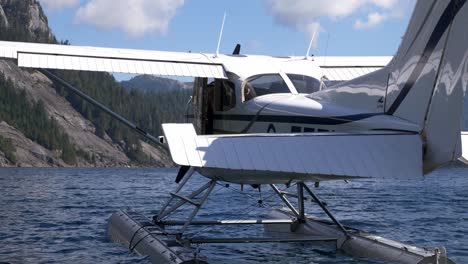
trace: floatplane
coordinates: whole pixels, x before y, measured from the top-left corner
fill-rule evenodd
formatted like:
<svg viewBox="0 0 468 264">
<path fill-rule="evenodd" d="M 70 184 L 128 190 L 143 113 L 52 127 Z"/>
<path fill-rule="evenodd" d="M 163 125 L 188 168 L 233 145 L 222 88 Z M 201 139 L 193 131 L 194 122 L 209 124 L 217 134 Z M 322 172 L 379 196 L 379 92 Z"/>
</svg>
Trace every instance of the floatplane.
<svg viewBox="0 0 468 264">
<path fill-rule="evenodd" d="M 0 57 L 15 59 L 20 67 L 36 68 L 52 79 L 59 82 L 153 141 L 167 146 L 174 161 L 180 168 L 176 181 L 179 185 L 157 215 L 149 222 L 130 212 L 119 211 L 110 217 L 109 234 L 114 240 L 124 242 L 133 250 L 150 257 L 154 262 L 171 263 L 203 263 L 207 260 L 191 245 L 199 243 L 296 242 L 331 243 L 338 249 L 356 257 L 368 257 L 403 263 L 451 263 L 444 249 L 419 248 L 365 233 L 341 224 L 308 185 L 313 182 L 317 187 L 321 181 L 365 179 L 369 178 L 406 179 L 420 178 L 461 156 L 460 120 L 464 94 L 468 81 L 468 14 L 467 0 L 419 0 L 397 53 L 393 58 L 363 58 L 275 57 L 242 55 L 239 48 L 231 55 L 133 50 L 7 42 L 0 42 Z M 62 80 L 49 69 L 96 71 L 195 77 L 191 117 L 193 123 L 179 124 L 163 124 L 164 136 L 159 138 L 152 136 Z M 194 220 L 218 182 L 255 186 L 270 186 L 286 207 L 271 212 L 267 220 Z M 284 235 L 258 238 L 197 238 L 188 236 L 186 230 L 194 225 L 229 225 L 233 224 L 263 225 L 266 231 Z M 304 200 L 308 196 L 330 217 L 329 221 L 318 219 L 306 214 Z M 203 175 L 209 182 L 188 194 L 183 191 L 194 175 Z M 175 212 L 183 205 L 194 206 L 186 220 L 171 220 Z M 276 186 L 296 187 L 297 193 L 292 195 Z M 164 231 L 166 226 L 179 226 L 175 235 Z M 347 80 L 328 87 L 324 76 L 329 80 Z M 298 198 L 294 204 L 289 197 Z"/>
</svg>

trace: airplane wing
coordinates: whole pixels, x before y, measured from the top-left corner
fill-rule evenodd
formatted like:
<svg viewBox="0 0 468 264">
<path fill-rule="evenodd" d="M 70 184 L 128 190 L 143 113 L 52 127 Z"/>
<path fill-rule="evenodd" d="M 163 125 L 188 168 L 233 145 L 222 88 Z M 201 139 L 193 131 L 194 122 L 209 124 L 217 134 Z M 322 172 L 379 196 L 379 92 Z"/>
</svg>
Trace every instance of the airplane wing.
<svg viewBox="0 0 468 264">
<path fill-rule="evenodd" d="M 230 182 L 250 184 L 286 183 L 292 180 L 318 181 L 377 177 L 405 179 L 422 177 L 422 142 L 420 136 L 408 133 L 388 132 L 339 133 L 291 134 L 214 135 L 197 136 L 192 124 L 163 124 L 164 133 L 174 162 L 179 165 L 194 167 L 205 176 Z"/>
<path fill-rule="evenodd" d="M 105 48 L 99 47 L 77 46 L 0 41 L 0 57 L 15 59 L 20 67 L 33 68 L 40 68 L 89 71 L 160 75 L 167 76 L 196 77 L 219 78 L 223 79 L 227 78 L 225 69 L 221 59 L 209 54 L 185 52 L 173 52 L 127 49 Z M 323 74 L 331 81 L 345 81 L 361 76 L 386 66 L 392 57 L 313 57 L 323 70 Z"/>
<path fill-rule="evenodd" d="M 387 65 L 391 61 L 392 57 L 390 56 L 347 56 L 341 57 L 334 56 L 322 57 L 318 56 L 313 59 L 318 63 L 319 67 L 323 70 L 323 74 L 328 80 L 333 81 L 344 81 L 353 79 L 375 71 Z"/>
<path fill-rule="evenodd" d="M 110 72 L 138 74 L 148 74 L 170 76 L 202 77 L 226 79 L 226 75 L 222 64 L 216 61 L 212 56 L 200 53 L 180 52 L 169 52 L 125 49 L 103 48 L 94 47 L 28 43 L 0 41 L 0 57 L 15 59 L 18 61 L 18 66 L 29 68 L 41 68 L 71 70 Z"/>
</svg>

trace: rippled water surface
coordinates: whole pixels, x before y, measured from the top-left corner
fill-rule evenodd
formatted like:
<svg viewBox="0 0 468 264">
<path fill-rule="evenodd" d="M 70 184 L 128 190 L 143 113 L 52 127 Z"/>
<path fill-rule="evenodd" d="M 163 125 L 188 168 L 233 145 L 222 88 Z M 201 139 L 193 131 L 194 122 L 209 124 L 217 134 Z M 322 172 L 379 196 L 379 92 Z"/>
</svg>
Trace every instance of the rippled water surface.
<svg viewBox="0 0 468 264">
<path fill-rule="evenodd" d="M 174 180 L 177 170 L 167 169 L 0 169 L 0 262 L 13 263 L 149 263 L 149 259 L 131 254 L 124 246 L 110 242 L 106 237 L 106 223 L 109 216 L 118 209 L 133 209 L 151 218 L 168 196 L 167 192 L 175 187 Z M 458 263 L 468 263 L 468 169 L 454 168 L 443 168 L 422 181 L 360 181 L 348 183 L 341 182 L 323 183 L 315 192 L 326 201 L 336 217 L 345 224 L 390 238 L 417 245 L 431 247 L 445 246 L 451 258 Z M 376 263 L 370 260 L 356 260 L 327 248 L 319 248 L 306 244 L 259 244 L 255 245 L 221 245 L 201 246 L 202 254 L 207 255 L 211 263 Z M 200 214 L 201 218 L 232 219 L 249 219 L 264 215 L 273 207 L 278 207 L 280 203 L 267 188 L 260 193 L 247 187 L 241 193 L 238 185 L 227 188 L 219 185 Z M 191 230 L 192 235 L 243 236 L 262 235 L 263 230 L 249 227 L 224 227 L 220 228 L 201 228 Z M 308 207 L 308 213 L 318 212 L 311 203 Z M 205 180 L 201 177 L 197 177 L 194 184 L 202 184 Z M 258 200 L 263 200 L 262 206 L 258 205 Z"/>
</svg>

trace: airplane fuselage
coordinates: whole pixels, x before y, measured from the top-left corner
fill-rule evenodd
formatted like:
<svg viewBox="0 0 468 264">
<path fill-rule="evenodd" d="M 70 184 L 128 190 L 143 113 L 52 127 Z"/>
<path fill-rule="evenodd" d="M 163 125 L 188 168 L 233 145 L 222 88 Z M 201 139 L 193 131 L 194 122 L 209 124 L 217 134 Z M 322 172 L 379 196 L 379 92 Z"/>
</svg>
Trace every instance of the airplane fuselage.
<svg viewBox="0 0 468 264">
<path fill-rule="evenodd" d="M 385 90 L 378 87 L 367 88 L 365 91 L 361 91 L 355 95 L 356 100 L 355 104 L 369 106 L 365 108 L 350 107 L 322 101 L 314 95 L 321 91 L 333 89 L 333 87 L 327 89 L 319 70 L 312 68 L 306 76 L 303 71 L 299 72 L 291 71 L 287 73 L 281 71 L 276 73 L 265 72 L 242 78 L 237 73 L 229 73 L 229 80 L 197 80 L 195 87 L 195 109 L 202 112 L 193 116 L 199 120 L 193 122 L 200 124 L 204 128 L 198 131 L 202 134 L 234 134 L 257 133 L 314 133 L 374 130 L 391 131 L 418 132 L 419 128 L 413 124 L 399 118 L 384 114 L 384 107 L 381 99 Z"/>
</svg>

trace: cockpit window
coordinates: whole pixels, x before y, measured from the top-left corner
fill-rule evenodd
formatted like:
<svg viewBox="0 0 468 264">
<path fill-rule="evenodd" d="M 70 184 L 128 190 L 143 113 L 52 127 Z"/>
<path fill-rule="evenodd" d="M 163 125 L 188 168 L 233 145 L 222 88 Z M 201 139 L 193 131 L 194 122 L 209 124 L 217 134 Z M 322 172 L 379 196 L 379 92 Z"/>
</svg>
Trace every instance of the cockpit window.
<svg viewBox="0 0 468 264">
<path fill-rule="evenodd" d="M 303 93 L 310 94 L 316 92 L 320 90 L 320 85 L 321 85 L 320 81 L 312 77 L 303 75 L 295 74 L 287 74 L 288 77 L 294 85 L 298 93 Z M 321 87 L 324 88 L 326 87 Z"/>
<path fill-rule="evenodd" d="M 279 74 L 266 74 L 264 75 L 260 75 L 254 76 L 248 79 L 247 80 L 244 85 L 243 90 L 244 101 L 247 101 L 255 97 L 269 94 L 286 93 L 291 93 L 289 88 L 286 83 L 283 79 Z"/>
</svg>

